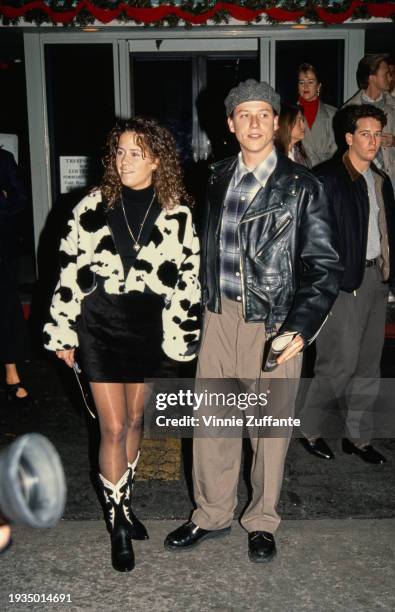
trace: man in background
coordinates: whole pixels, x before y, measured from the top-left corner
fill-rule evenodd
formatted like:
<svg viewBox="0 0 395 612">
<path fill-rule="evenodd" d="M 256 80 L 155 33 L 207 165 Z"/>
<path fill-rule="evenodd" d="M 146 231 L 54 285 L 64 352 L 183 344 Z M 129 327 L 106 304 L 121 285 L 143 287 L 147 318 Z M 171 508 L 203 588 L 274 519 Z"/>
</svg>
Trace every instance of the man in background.
<svg viewBox="0 0 395 612">
<path fill-rule="evenodd" d="M 389 55 L 385 54 L 367 54 L 359 62 L 356 75 L 358 86 L 361 90 L 345 104 L 350 105 L 370 104 L 383 111 L 386 117 L 386 126 L 381 136 L 381 147 L 378 152 L 375 162 L 376 166 L 384 171 L 390 177 L 394 190 L 395 188 L 395 98 L 390 95 L 391 81 L 389 65 Z"/>
<path fill-rule="evenodd" d="M 345 110 L 345 138 L 348 148 L 342 158 L 335 158 L 316 167 L 313 171 L 323 184 L 336 218 L 339 231 L 341 260 L 344 270 L 339 293 L 326 323 L 316 341 L 315 377 L 311 383 L 300 415 L 305 435 L 304 446 L 311 454 L 324 459 L 332 459 L 334 455 L 323 438 L 323 422 L 329 406 L 344 407 L 348 437 L 343 439 L 342 448 L 345 453 L 354 454 L 369 463 L 381 464 L 386 461 L 384 456 L 370 444 L 374 430 L 373 412 L 380 385 L 380 364 L 384 340 L 387 299 L 389 288 L 393 289 L 395 278 L 395 206 L 393 189 L 388 176 L 373 163 L 379 151 L 386 122 L 384 111 L 374 105 L 349 106 Z"/>
</svg>

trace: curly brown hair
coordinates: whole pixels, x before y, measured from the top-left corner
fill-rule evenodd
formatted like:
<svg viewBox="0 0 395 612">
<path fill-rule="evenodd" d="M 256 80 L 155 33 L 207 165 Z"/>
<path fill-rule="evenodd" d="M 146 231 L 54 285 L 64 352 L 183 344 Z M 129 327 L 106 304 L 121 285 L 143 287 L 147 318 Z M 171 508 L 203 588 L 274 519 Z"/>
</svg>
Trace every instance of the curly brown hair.
<svg viewBox="0 0 395 612">
<path fill-rule="evenodd" d="M 153 172 L 153 184 L 157 198 L 163 209 L 171 209 L 180 204 L 192 205 L 193 201 L 190 195 L 186 192 L 183 182 L 183 174 L 177 152 L 174 138 L 168 129 L 158 123 L 155 119 L 139 116 L 125 120 L 119 120 L 107 137 L 106 147 L 107 151 L 102 161 L 105 168 L 100 188 L 108 207 L 113 208 L 120 199 L 122 184 L 116 168 L 116 156 L 120 135 L 126 132 L 134 132 L 136 136 L 136 142 L 142 149 L 143 155 L 159 160 L 158 168 Z"/>
</svg>

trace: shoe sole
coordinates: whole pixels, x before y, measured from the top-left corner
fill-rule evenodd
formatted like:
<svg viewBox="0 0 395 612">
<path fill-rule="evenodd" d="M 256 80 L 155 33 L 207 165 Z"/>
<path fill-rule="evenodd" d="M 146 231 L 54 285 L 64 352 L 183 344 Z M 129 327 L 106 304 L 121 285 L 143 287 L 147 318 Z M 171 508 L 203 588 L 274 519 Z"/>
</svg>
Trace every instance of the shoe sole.
<svg viewBox="0 0 395 612">
<path fill-rule="evenodd" d="M 335 454 L 334 456 L 333 452 L 331 456 L 325 455 L 321 453 L 316 452 L 309 447 L 308 444 L 303 441 L 301 441 L 301 446 L 311 455 L 320 459 L 327 460 L 331 460 L 335 458 Z"/>
<path fill-rule="evenodd" d="M 119 566 L 113 563 L 112 566 L 115 571 L 123 573 L 124 572 L 128 572 L 132 571 L 135 567 L 135 564 L 130 564 L 126 566 Z"/>
<path fill-rule="evenodd" d="M 139 537 L 135 535 L 131 535 L 131 539 L 137 541 L 145 541 L 149 539 L 149 538 L 148 534 L 147 536 Z"/>
<path fill-rule="evenodd" d="M 214 539 L 223 537 L 227 535 L 231 532 L 231 527 L 220 530 L 214 530 L 203 536 L 199 540 L 192 544 L 187 546 L 172 546 L 171 544 L 164 542 L 164 548 L 169 551 L 174 552 L 183 551 L 187 552 L 195 548 L 202 542 L 208 539 Z"/>
<path fill-rule="evenodd" d="M 254 556 L 249 550 L 248 552 L 248 556 L 250 561 L 254 563 L 267 563 L 269 562 L 276 556 L 277 552 L 275 549 L 271 554 L 265 557 L 254 557 Z"/>
<path fill-rule="evenodd" d="M 350 449 L 345 450 L 344 448 L 342 449 L 344 453 L 350 455 L 354 455 L 359 458 L 366 463 L 370 464 L 371 465 L 383 465 L 386 463 L 386 459 L 378 461 L 370 461 L 366 459 L 363 455 L 351 449 Z"/>
</svg>

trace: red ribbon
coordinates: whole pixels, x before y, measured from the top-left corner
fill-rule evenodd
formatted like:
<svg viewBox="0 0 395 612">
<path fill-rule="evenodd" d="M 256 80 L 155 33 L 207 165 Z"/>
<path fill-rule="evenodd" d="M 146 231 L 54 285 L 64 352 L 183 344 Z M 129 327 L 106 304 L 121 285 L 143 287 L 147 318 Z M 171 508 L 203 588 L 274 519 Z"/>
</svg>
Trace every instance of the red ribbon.
<svg viewBox="0 0 395 612">
<path fill-rule="evenodd" d="M 0 15 L 10 19 L 16 19 L 22 17 L 29 11 L 40 11 L 47 14 L 54 23 L 68 24 L 73 21 L 84 8 L 99 22 L 106 24 L 117 19 L 121 12 L 125 13 L 130 20 L 147 24 L 155 23 L 168 17 L 174 15 L 188 23 L 196 25 L 201 25 L 212 19 L 220 11 L 225 11 L 234 19 L 245 22 L 250 22 L 255 20 L 257 16 L 264 14 L 278 22 L 294 22 L 305 16 L 305 10 L 285 10 L 280 8 L 262 9 L 252 9 L 224 2 L 218 2 L 211 8 L 200 14 L 194 14 L 184 10 L 177 6 L 162 5 L 157 7 L 147 8 L 141 8 L 131 7 L 122 3 L 113 9 L 104 9 L 96 6 L 88 0 L 80 0 L 73 10 L 61 11 L 55 11 L 46 5 L 43 0 L 34 0 L 20 7 L 14 7 L 6 5 L 0 6 Z M 360 0 L 354 0 L 346 11 L 339 13 L 330 11 L 320 7 L 313 7 L 317 16 L 325 24 L 339 24 L 351 18 L 356 9 L 363 7 L 371 17 L 388 18 L 395 14 L 395 2 L 377 3 L 367 3 Z"/>
</svg>

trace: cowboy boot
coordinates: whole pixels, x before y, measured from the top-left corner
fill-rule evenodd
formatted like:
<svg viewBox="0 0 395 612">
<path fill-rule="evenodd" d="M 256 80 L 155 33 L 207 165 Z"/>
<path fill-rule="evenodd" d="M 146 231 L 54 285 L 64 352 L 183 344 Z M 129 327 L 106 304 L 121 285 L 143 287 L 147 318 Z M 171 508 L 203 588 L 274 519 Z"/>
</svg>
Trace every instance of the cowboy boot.
<svg viewBox="0 0 395 612">
<path fill-rule="evenodd" d="M 129 513 L 130 519 L 132 523 L 131 535 L 132 539 L 139 540 L 145 540 L 150 538 L 145 527 L 141 522 L 136 516 L 132 509 L 131 494 L 130 496 Z M 140 456 L 140 451 L 138 451 L 137 457 L 133 463 L 128 463 L 129 471 L 129 482 L 130 492 L 132 493 L 134 482 L 134 478 L 138 461 Z"/>
<path fill-rule="evenodd" d="M 112 565 L 115 570 L 123 572 L 132 570 L 135 565 L 134 555 L 131 538 L 132 525 L 129 513 L 130 496 L 129 473 L 128 469 L 116 484 L 111 483 L 100 474 L 99 477 L 104 498 L 107 518 L 110 527 L 112 554 Z"/>
</svg>

